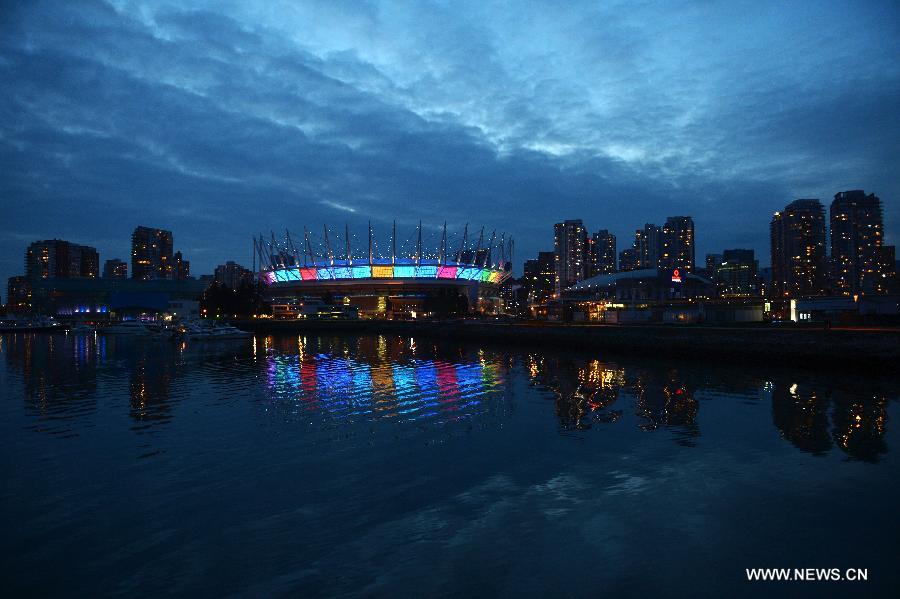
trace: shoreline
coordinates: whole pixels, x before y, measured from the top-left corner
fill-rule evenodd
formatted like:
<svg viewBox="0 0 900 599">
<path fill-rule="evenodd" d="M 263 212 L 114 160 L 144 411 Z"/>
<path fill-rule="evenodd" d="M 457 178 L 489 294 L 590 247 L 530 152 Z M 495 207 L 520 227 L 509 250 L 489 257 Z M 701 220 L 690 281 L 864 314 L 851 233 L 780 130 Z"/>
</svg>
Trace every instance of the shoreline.
<svg viewBox="0 0 900 599">
<path fill-rule="evenodd" d="M 634 354 L 710 360 L 739 360 L 806 368 L 829 368 L 878 370 L 895 368 L 900 362 L 900 329 L 872 331 L 853 329 L 725 327 L 713 327 L 690 325 L 606 325 L 584 324 L 460 321 L 417 321 L 341 320 L 326 321 L 306 320 L 246 320 L 233 323 L 240 328 L 260 333 L 392 334 L 537 347 L 548 345 L 576 350 L 608 350 L 624 354 Z"/>
</svg>

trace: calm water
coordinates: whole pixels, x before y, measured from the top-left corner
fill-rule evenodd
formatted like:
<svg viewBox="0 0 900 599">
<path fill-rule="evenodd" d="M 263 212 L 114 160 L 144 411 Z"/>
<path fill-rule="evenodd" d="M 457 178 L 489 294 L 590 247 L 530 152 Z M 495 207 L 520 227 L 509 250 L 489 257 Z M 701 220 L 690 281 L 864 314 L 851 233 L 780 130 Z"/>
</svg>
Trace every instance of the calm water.
<svg viewBox="0 0 900 599">
<path fill-rule="evenodd" d="M 285 336 L 179 346 L 157 341 L 87 335 L 9 335 L 0 337 L 0 498 L 3 595 L 302 595 L 607 596 L 813 594 L 888 594 L 900 588 L 899 461 L 898 381 L 846 373 L 825 373 L 633 359 L 602 355 L 476 347 L 397 337 L 332 338 Z M 746 583 L 745 567 L 868 567 L 868 583 Z"/>
</svg>

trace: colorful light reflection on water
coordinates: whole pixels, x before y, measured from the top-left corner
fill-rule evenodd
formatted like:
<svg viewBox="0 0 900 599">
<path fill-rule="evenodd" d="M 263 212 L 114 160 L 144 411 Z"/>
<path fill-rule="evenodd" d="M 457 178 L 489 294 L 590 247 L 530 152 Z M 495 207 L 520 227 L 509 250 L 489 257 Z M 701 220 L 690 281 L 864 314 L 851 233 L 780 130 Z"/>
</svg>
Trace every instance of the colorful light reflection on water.
<svg viewBox="0 0 900 599">
<path fill-rule="evenodd" d="M 323 411 L 335 419 L 365 419 L 386 418 L 409 421 L 439 417 L 449 420 L 475 416 L 480 403 L 498 395 L 504 380 L 501 364 L 486 361 L 475 354 L 460 362 L 450 362 L 435 357 L 417 358 L 415 341 L 380 337 L 359 340 L 351 358 L 346 347 L 343 355 L 329 347 L 327 352 L 322 352 L 322 340 L 315 338 L 309 340 L 299 337 L 296 346 L 278 348 L 268 345 L 265 359 L 267 384 L 274 409 L 293 409 Z"/>
</svg>

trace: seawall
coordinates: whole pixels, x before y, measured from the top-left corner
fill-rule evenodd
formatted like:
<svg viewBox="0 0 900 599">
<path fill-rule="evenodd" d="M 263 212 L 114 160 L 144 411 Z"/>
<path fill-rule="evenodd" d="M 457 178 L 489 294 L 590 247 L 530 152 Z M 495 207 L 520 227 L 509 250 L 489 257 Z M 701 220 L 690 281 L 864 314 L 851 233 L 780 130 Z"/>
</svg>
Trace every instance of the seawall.
<svg viewBox="0 0 900 599">
<path fill-rule="evenodd" d="M 882 373 L 896 370 L 900 364 L 900 329 L 874 330 L 749 327 L 722 327 L 679 325 L 646 325 L 624 326 L 548 323 L 515 323 L 472 321 L 328 321 L 302 320 L 288 321 L 255 320 L 236 323 L 239 327 L 263 333 L 318 334 L 390 334 L 448 339 L 479 343 L 512 344 L 526 348 L 537 348 L 548 345 L 577 350 L 600 350 L 624 353 L 706 360 L 742 360 L 796 367 L 876 370 Z"/>
</svg>

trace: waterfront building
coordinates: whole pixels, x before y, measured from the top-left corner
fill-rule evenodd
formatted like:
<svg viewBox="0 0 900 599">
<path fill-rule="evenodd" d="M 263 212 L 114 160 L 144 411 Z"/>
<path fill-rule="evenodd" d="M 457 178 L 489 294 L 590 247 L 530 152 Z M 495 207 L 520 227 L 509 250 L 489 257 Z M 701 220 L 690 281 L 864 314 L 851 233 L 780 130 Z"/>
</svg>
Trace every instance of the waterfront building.
<svg viewBox="0 0 900 599">
<path fill-rule="evenodd" d="M 894 274 L 893 261 L 890 250 L 885 251 L 883 243 L 883 215 L 880 199 L 874 194 L 866 194 L 862 189 L 836 193 L 830 208 L 831 246 L 831 286 L 835 294 L 849 296 L 864 293 L 887 293 Z"/>
<path fill-rule="evenodd" d="M 173 236 L 171 231 L 141 226 L 137 226 L 134 231 L 132 237 L 132 278 L 140 280 L 153 280 L 162 279 L 171 280 L 176 278 L 176 267 L 173 260 Z"/>
<path fill-rule="evenodd" d="M 532 305 L 545 305 L 553 296 L 555 291 L 556 269 L 554 252 L 538 252 L 538 258 L 526 261 L 524 268 L 524 284 L 527 291 L 528 303 Z"/>
<path fill-rule="evenodd" d="M 747 297 L 757 295 L 759 290 L 758 277 L 758 262 L 755 258 L 753 249 L 730 249 L 723 252 L 719 263 L 714 270 L 714 279 L 717 283 L 721 294 L 725 297 Z"/>
<path fill-rule="evenodd" d="M 99 274 L 99 254 L 95 248 L 72 243 L 64 240 L 54 239 L 34 242 L 28 246 L 25 255 L 25 268 L 26 276 L 33 279 L 74 278 L 96 278 Z"/>
<path fill-rule="evenodd" d="M 303 314 L 291 306 L 301 307 L 307 298 L 318 298 L 328 305 L 341 305 L 363 318 L 408 318 L 441 317 L 472 312 L 495 314 L 503 310 L 498 288 L 511 276 L 512 240 L 501 234 L 499 245 L 494 234 L 486 249 L 480 237 L 475 248 L 467 247 L 467 236 L 463 233 L 461 246 L 453 253 L 449 252 L 446 228 L 437 247 L 425 247 L 420 224 L 417 234 L 409 238 L 418 240 L 415 245 L 399 246 L 392 241 L 398 238 L 395 231 L 387 244 L 377 244 L 370 228 L 367 248 L 354 247 L 349 229 L 345 227 L 344 243 L 331 247 L 327 230 L 323 238 L 325 247 L 313 252 L 308 233 L 299 251 L 288 236 L 283 240 L 258 238 L 253 245 L 260 268 L 259 279 L 264 286 L 263 295 L 271 304 L 286 307 L 280 314 L 295 317 Z M 389 253 L 377 252 L 378 246 L 391 249 Z M 470 257 L 472 262 L 460 261 L 457 257 Z"/>
<path fill-rule="evenodd" d="M 637 250 L 634 247 L 623 250 L 619 255 L 619 270 L 620 272 L 636 270 L 640 267 Z"/>
<path fill-rule="evenodd" d="M 253 281 L 253 275 L 251 271 L 238 264 L 233 261 L 227 261 L 225 264 L 219 265 L 215 268 L 214 275 L 214 282 L 225 287 L 235 290 L 245 284 L 251 284 Z"/>
<path fill-rule="evenodd" d="M 693 271 L 695 255 L 694 224 L 692 217 L 688 216 L 675 216 L 668 218 L 662 229 L 659 267 L 668 270 L 678 269 L 687 272 Z"/>
<path fill-rule="evenodd" d="M 604 229 L 596 232 L 593 236 L 591 242 L 591 276 L 616 272 L 617 266 L 616 236 L 611 234 L 608 230 Z"/>
<path fill-rule="evenodd" d="M 19 314 L 31 311 L 32 304 L 31 299 L 31 280 L 26 276 L 15 276 L 8 279 L 6 309 L 8 313 Z"/>
<path fill-rule="evenodd" d="M 771 297 L 794 297 L 825 294 L 826 284 L 825 225 L 823 205 L 816 199 L 799 199 L 787 205 L 784 211 L 774 213 L 770 226 L 772 273 L 772 281 L 770 293 Z"/>
<path fill-rule="evenodd" d="M 644 228 L 636 231 L 634 244 L 637 254 L 638 268 L 655 268 L 659 266 L 661 242 L 661 236 L 662 232 L 660 227 L 654 224 L 646 223 Z"/>
<path fill-rule="evenodd" d="M 551 315 L 560 320 L 584 320 L 620 324 L 631 322 L 648 322 L 655 319 L 676 322 L 686 322 L 697 321 L 702 313 L 698 300 L 711 299 L 715 294 L 715 287 L 712 281 L 692 273 L 680 273 L 675 277 L 672 270 L 659 268 L 628 270 L 589 278 L 566 290 L 551 308 Z"/>
<path fill-rule="evenodd" d="M 128 267 L 127 262 L 117 258 L 105 260 L 103 272 L 103 278 L 110 279 L 127 279 L 127 273 Z"/>
<path fill-rule="evenodd" d="M 587 239 L 587 231 L 583 224 L 581 219 L 572 219 L 554 225 L 555 256 L 556 272 L 555 291 L 557 295 L 564 289 L 586 278 L 588 271 L 589 247 Z"/>
</svg>

